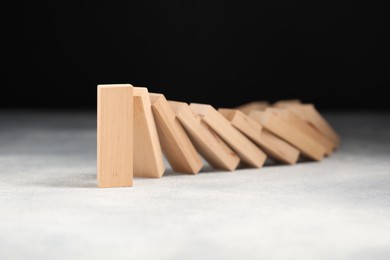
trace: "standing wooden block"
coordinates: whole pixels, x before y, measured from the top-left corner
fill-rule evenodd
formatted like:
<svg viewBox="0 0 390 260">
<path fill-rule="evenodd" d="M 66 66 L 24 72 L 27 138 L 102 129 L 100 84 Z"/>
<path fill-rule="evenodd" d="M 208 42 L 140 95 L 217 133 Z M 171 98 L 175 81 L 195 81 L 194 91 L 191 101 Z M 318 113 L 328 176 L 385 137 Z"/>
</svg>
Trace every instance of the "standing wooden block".
<svg viewBox="0 0 390 260">
<path fill-rule="evenodd" d="M 299 155 L 299 151 L 295 148 L 266 130 L 258 123 L 238 110 L 230 109 L 218 109 L 218 113 L 219 112 L 235 127 L 244 134 L 255 143 L 261 147 L 269 156 L 278 161 L 289 164 L 294 164 L 297 162 Z"/>
<path fill-rule="evenodd" d="M 240 161 L 239 157 L 206 125 L 199 116 L 192 112 L 187 103 L 171 101 L 169 102 L 176 116 L 185 129 L 196 148 L 212 167 L 223 170 L 232 171 L 237 168 Z"/>
<path fill-rule="evenodd" d="M 177 172 L 195 174 L 199 172 L 203 165 L 201 158 L 194 147 L 182 126 L 176 117 L 170 105 L 162 94 L 150 94 L 151 104 L 152 102 L 152 108 L 162 149 L 173 170 Z"/>
<path fill-rule="evenodd" d="M 102 188 L 111 187 L 121 187 L 132 186 L 133 180 L 133 87 L 129 84 L 119 84 L 115 85 L 98 85 L 97 132 L 97 179 L 98 187 Z"/>
<path fill-rule="evenodd" d="M 134 176 L 139 177 L 156 178 L 160 178 L 163 174 L 165 170 L 165 166 L 163 161 L 163 157 L 155 123 L 151 108 L 151 104 L 147 88 L 138 87 L 134 87 Z"/>
<path fill-rule="evenodd" d="M 261 124 L 265 128 L 274 134 L 278 136 L 288 142 L 294 146 L 299 150 L 306 156 L 311 159 L 319 161 L 324 158 L 325 152 L 325 148 L 301 131 L 295 126 L 290 124 L 279 115 L 273 111 L 269 109 L 265 111 L 255 111 L 251 112 L 249 116 L 253 119 Z"/>
<path fill-rule="evenodd" d="M 340 142 L 340 138 L 336 132 L 322 115 L 318 112 L 313 104 L 279 104 L 278 107 L 282 107 L 287 109 L 291 111 L 296 115 L 302 119 L 308 122 L 310 125 L 327 138 L 333 143 L 335 147 L 338 147 Z"/>
<path fill-rule="evenodd" d="M 269 103 L 266 101 L 252 101 L 254 102 L 250 102 L 237 107 L 235 108 L 240 111 L 247 115 L 252 111 L 257 110 L 262 111 L 269 107 Z"/>
<path fill-rule="evenodd" d="M 237 154 L 242 160 L 242 161 L 250 166 L 258 168 L 262 167 L 266 159 L 266 156 L 263 151 L 254 144 L 236 129 L 217 111 L 213 107 L 209 105 L 191 103 L 190 107 L 192 111 L 201 116 L 202 120 L 208 125 L 230 146 Z"/>
<path fill-rule="evenodd" d="M 334 143 L 331 141 L 326 137 L 311 126 L 308 123 L 308 122 L 302 119 L 294 113 L 290 111 L 287 109 L 273 108 L 272 110 L 280 116 L 290 124 L 294 126 L 302 132 L 320 144 L 325 148 L 325 154 L 328 155 L 332 154 L 333 151 L 335 147 Z"/>
</svg>

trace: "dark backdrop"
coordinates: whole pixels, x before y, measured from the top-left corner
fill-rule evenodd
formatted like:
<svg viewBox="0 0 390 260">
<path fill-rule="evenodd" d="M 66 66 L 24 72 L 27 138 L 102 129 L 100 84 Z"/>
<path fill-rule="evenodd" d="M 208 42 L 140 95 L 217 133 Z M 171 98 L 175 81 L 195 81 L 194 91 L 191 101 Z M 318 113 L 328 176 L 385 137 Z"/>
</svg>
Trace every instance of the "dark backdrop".
<svg viewBox="0 0 390 260">
<path fill-rule="evenodd" d="M 388 96 L 381 94 L 381 88 L 389 85 L 389 67 L 388 12 L 382 5 L 382 1 L 330 1 L 322 0 L 310 1 L 294 0 L 254 1 L 250 4 L 243 1 L 162 1 L 156 4 L 141 0 L 122 3 L 111 1 L 97 1 L 72 3 L 55 1 L 25 1 L 2 7 L 1 56 L 2 72 L 0 102 L 0 107 L 52 108 L 96 108 L 96 85 L 100 83 L 131 83 L 135 85 L 148 87 L 150 91 L 164 93 L 168 99 L 209 103 L 218 107 L 233 106 L 252 100 L 274 100 L 290 98 L 299 98 L 325 109 L 362 109 L 389 108 Z"/>
</svg>

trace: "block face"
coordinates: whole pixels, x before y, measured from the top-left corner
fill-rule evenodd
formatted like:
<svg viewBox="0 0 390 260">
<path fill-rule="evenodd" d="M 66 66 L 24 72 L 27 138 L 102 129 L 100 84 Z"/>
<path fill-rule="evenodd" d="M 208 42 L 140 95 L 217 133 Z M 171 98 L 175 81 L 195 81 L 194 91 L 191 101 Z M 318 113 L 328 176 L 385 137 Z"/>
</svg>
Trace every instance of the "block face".
<svg viewBox="0 0 390 260">
<path fill-rule="evenodd" d="M 134 176 L 138 177 L 155 178 L 159 178 L 163 175 L 165 168 L 163 160 L 163 156 L 151 107 L 150 97 L 147 89 L 140 87 L 134 87 L 133 91 L 134 97 L 134 164 Z"/>
<path fill-rule="evenodd" d="M 203 166 L 201 158 L 194 147 L 182 126 L 178 120 L 170 105 L 162 94 L 150 94 L 152 105 L 152 109 L 156 124 L 160 142 L 164 153 L 174 171 L 178 172 L 194 174 L 198 173 Z"/>
<path fill-rule="evenodd" d="M 324 158 L 325 152 L 325 148 L 306 135 L 301 131 L 289 123 L 272 110 L 267 109 L 264 113 L 251 113 L 249 116 L 261 124 L 265 128 L 274 134 L 293 145 L 299 150 L 306 156 L 311 159 L 319 161 Z"/>
<path fill-rule="evenodd" d="M 299 151 L 295 148 L 266 130 L 262 129 L 261 125 L 240 111 L 231 109 L 217 109 L 223 116 L 230 121 L 230 123 L 246 136 L 265 151 L 267 155 L 271 157 L 275 160 L 280 162 L 290 164 L 294 164 L 297 162 L 299 155 Z"/>
<path fill-rule="evenodd" d="M 194 112 L 201 116 L 202 120 L 212 129 L 232 148 L 242 160 L 246 164 L 253 167 L 260 168 L 264 164 L 266 157 L 263 151 L 254 144 L 230 124 L 230 122 L 210 105 L 192 103 L 190 106 L 193 112 Z"/>
<path fill-rule="evenodd" d="M 234 109 L 238 110 L 247 115 L 252 111 L 262 111 L 269 107 L 269 103 L 266 101 L 252 101 L 254 102 L 250 102 L 237 107 Z"/>
<path fill-rule="evenodd" d="M 133 180 L 133 87 L 129 84 L 119 84 L 115 85 L 98 85 L 97 132 L 97 177 L 98 187 L 104 188 L 107 187 L 121 187 L 132 186 Z"/>
<path fill-rule="evenodd" d="M 183 126 L 197 150 L 207 161 L 212 167 L 224 170 L 233 171 L 238 165 L 240 161 L 239 157 L 210 129 L 201 119 L 198 115 L 194 114 L 186 103 L 181 102 L 169 101 L 169 103 L 173 110 L 177 118 Z"/>
</svg>

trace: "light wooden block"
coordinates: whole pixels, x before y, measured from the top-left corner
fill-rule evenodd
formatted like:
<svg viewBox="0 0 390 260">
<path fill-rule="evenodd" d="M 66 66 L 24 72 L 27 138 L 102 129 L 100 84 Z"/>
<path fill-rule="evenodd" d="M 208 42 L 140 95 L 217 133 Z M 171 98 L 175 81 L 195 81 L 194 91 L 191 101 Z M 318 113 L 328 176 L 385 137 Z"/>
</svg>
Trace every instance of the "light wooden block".
<svg viewBox="0 0 390 260">
<path fill-rule="evenodd" d="M 285 120 L 279 115 L 273 111 L 269 109 L 265 111 L 252 111 L 248 116 L 261 124 L 265 128 L 274 134 L 293 145 L 299 150 L 307 157 L 317 161 L 322 160 L 325 154 L 325 148 L 301 131 L 296 127 L 292 125 Z"/>
<path fill-rule="evenodd" d="M 219 112 L 235 127 L 244 134 L 255 143 L 261 147 L 270 157 L 277 161 L 289 164 L 294 164 L 297 162 L 299 155 L 299 150 L 298 150 L 286 142 L 264 129 L 262 127 L 259 123 L 249 117 L 240 111 L 233 109 L 218 109 L 218 113 Z"/>
<path fill-rule="evenodd" d="M 97 120 L 97 183 L 99 188 L 116 187 L 121 187 L 132 186 L 133 182 L 133 87 L 129 84 L 117 84 L 115 85 L 98 85 Z"/>
<path fill-rule="evenodd" d="M 318 112 L 313 104 L 279 104 L 278 107 L 285 108 L 291 111 L 295 114 L 302 119 L 306 121 L 314 128 L 319 132 L 329 139 L 333 143 L 335 147 L 338 147 L 340 143 L 340 138 L 335 130 L 331 126 L 323 116 Z"/>
<path fill-rule="evenodd" d="M 280 100 L 274 103 L 273 106 L 278 107 L 278 106 L 293 105 L 302 104 L 301 100 L 297 99 L 288 99 L 284 100 Z"/>
<path fill-rule="evenodd" d="M 280 116 L 290 124 L 294 126 L 302 132 L 313 139 L 315 141 L 322 145 L 325 149 L 325 154 L 328 155 L 332 154 L 333 151 L 336 145 L 325 136 L 309 125 L 309 123 L 291 111 L 287 109 L 275 108 L 271 109 Z"/>
<path fill-rule="evenodd" d="M 203 166 L 201 158 L 194 147 L 182 126 L 176 117 L 174 112 L 169 104 L 163 94 L 157 94 L 151 93 L 150 97 L 152 105 L 152 109 L 154 116 L 161 145 L 163 152 L 175 172 L 195 174 L 199 172 Z"/>
<path fill-rule="evenodd" d="M 265 101 L 253 101 L 239 106 L 235 108 L 235 109 L 239 110 L 245 114 L 248 115 L 251 111 L 258 110 L 262 111 L 269 107 L 269 102 Z"/>
<path fill-rule="evenodd" d="M 191 103 L 190 106 L 191 110 L 200 116 L 205 123 L 209 126 L 228 144 L 247 165 L 258 168 L 262 167 L 266 159 L 265 153 L 241 133 L 231 125 L 229 121 L 224 118 L 221 114 L 210 105 L 203 104 L 199 104 Z"/>
<path fill-rule="evenodd" d="M 139 87 L 134 87 L 133 91 L 134 95 L 134 176 L 138 177 L 155 178 L 160 178 L 163 174 L 165 170 L 165 166 L 163 160 L 163 156 L 154 119 L 152 112 L 150 99 L 147 88 Z"/>
<path fill-rule="evenodd" d="M 240 161 L 239 157 L 219 138 L 217 134 L 212 131 L 201 119 L 199 116 L 192 112 L 187 103 L 172 101 L 168 101 L 178 119 L 185 129 L 197 150 L 213 168 L 231 171 L 236 169 Z"/>
</svg>

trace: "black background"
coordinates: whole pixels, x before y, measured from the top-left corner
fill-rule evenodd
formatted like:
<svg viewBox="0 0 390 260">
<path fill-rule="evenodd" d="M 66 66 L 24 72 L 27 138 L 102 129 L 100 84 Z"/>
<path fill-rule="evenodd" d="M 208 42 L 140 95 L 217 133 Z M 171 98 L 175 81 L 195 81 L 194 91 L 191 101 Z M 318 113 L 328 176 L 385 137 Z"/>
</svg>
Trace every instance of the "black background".
<svg viewBox="0 0 390 260">
<path fill-rule="evenodd" d="M 81 108 L 96 109 L 96 85 L 106 83 L 131 83 L 137 86 L 147 86 L 151 92 L 163 92 L 168 99 L 195 102 L 209 103 L 217 107 L 235 106 L 251 100 L 265 100 L 274 101 L 280 99 L 297 98 L 314 103 L 321 109 L 390 109 L 388 98 L 381 89 L 389 85 L 389 64 L 388 15 L 381 1 L 366 1 L 362 3 L 350 1 L 254 1 L 250 3 L 242 1 L 177 1 L 152 2 L 147 1 L 107 2 L 97 1 L 72 3 L 55 1 L 32 1 L 18 2 L 1 9 L 2 39 L 1 64 L 2 68 L 0 106 L 4 108 L 46 108 L 50 109 L 67 108 L 77 109 Z"/>
</svg>

